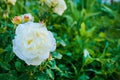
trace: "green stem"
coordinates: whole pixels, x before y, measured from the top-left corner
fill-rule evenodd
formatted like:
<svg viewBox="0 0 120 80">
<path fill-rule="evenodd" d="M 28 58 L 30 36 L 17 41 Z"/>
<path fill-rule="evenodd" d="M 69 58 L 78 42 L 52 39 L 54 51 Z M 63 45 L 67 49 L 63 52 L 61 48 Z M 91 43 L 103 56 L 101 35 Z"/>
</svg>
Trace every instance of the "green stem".
<svg viewBox="0 0 120 80">
<path fill-rule="evenodd" d="M 109 45 L 109 43 L 107 41 L 104 49 L 103 52 L 103 54 L 99 57 L 102 58 L 106 55 L 105 54 L 107 49 Z"/>
</svg>

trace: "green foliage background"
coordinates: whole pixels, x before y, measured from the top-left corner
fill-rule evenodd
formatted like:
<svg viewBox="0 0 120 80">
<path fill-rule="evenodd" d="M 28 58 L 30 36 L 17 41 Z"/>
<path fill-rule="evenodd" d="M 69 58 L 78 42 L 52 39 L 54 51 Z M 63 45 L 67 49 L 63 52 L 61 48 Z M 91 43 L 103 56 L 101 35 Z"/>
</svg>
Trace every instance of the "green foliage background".
<svg viewBox="0 0 120 80">
<path fill-rule="evenodd" d="M 101 4 L 101 0 L 66 0 L 67 5 L 67 9 L 62 16 L 60 16 L 52 12 L 47 6 L 42 4 L 39 0 L 17 0 L 17 2 L 15 6 L 12 5 L 7 3 L 3 0 L 0 0 L 0 80 L 120 80 L 120 3 L 113 3 L 112 5 L 106 4 Z M 25 62 L 16 57 L 12 49 L 12 40 L 14 37 L 15 26 L 13 25 L 11 21 L 13 17 L 19 15 L 24 14 L 27 13 L 31 13 L 35 18 L 35 22 L 42 21 L 46 23 L 48 29 L 53 32 L 55 37 L 57 41 L 57 48 L 55 52 L 51 53 L 53 58 L 52 60 L 48 60 L 40 65 L 41 66 L 29 66 L 25 64 Z M 85 49 L 87 49 L 89 53 L 89 56 L 85 57 L 83 51 Z M 3 15 L 8 13 L 9 17 L 4 17 Z"/>
</svg>

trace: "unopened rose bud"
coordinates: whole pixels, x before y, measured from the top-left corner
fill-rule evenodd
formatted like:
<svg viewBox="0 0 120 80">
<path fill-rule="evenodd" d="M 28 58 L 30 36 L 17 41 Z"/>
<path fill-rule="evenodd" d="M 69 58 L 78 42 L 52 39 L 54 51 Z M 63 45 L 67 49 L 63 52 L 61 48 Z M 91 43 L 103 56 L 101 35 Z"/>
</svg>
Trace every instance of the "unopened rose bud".
<svg viewBox="0 0 120 80">
<path fill-rule="evenodd" d="M 22 21 L 21 17 L 19 16 L 15 16 L 12 21 L 13 24 L 20 24 Z"/>
<path fill-rule="evenodd" d="M 27 14 L 22 15 L 22 19 L 24 23 L 25 22 L 34 21 L 34 17 L 29 13 Z"/>
<path fill-rule="evenodd" d="M 25 22 L 29 21 L 29 16 L 24 16 L 24 22 Z"/>
</svg>

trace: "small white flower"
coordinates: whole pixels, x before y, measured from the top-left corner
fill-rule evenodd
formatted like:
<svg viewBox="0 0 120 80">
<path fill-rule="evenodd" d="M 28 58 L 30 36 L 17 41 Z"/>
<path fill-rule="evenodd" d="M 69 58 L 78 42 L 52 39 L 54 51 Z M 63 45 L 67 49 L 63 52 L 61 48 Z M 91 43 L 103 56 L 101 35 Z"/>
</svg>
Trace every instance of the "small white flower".
<svg viewBox="0 0 120 80">
<path fill-rule="evenodd" d="M 85 58 L 90 57 L 89 53 L 87 49 L 84 49 L 84 56 Z"/>
<path fill-rule="evenodd" d="M 10 4 L 15 5 L 16 1 L 17 0 L 8 0 L 8 3 L 12 3 Z"/>
<path fill-rule="evenodd" d="M 15 33 L 16 35 L 13 41 L 13 50 L 16 55 L 21 59 L 25 61 L 28 65 L 39 65 L 49 57 L 50 53 L 51 52 L 55 50 L 56 48 L 56 41 L 51 32 L 47 30 L 47 28 L 43 26 L 43 25 L 39 23 L 27 22 L 28 23 L 21 24 L 20 23 L 16 29 Z"/>
<path fill-rule="evenodd" d="M 34 21 L 34 17 L 29 13 L 26 14 L 22 15 L 21 15 L 23 22 L 25 22 Z"/>
<path fill-rule="evenodd" d="M 53 12 L 59 14 L 57 15 L 62 15 L 63 13 L 67 8 L 66 4 L 64 0 L 46 0 L 45 2 L 49 7 L 53 8 Z"/>
</svg>

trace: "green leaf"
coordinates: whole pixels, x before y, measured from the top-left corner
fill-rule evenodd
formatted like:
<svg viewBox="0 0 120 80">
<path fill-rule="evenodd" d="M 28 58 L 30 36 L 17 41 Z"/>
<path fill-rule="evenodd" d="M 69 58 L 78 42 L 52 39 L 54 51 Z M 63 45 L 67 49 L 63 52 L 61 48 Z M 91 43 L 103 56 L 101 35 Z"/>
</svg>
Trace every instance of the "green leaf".
<svg viewBox="0 0 120 80">
<path fill-rule="evenodd" d="M 0 67 L 1 67 L 6 70 L 10 70 L 10 65 L 8 63 L 4 62 L 0 62 Z"/>
<path fill-rule="evenodd" d="M 62 46 L 66 46 L 66 44 L 64 40 L 60 39 L 59 39 L 56 41 L 62 45 Z"/>
<path fill-rule="evenodd" d="M 4 51 L 4 49 L 2 48 L 0 48 L 0 53 L 1 55 Z"/>
<path fill-rule="evenodd" d="M 88 69 L 84 71 L 91 71 L 96 73 L 97 74 L 102 74 L 102 72 L 92 69 Z"/>
<path fill-rule="evenodd" d="M 19 74 L 18 80 L 30 80 L 30 76 L 28 74 L 24 73 L 23 72 L 20 76 Z"/>
<path fill-rule="evenodd" d="M 44 72 L 37 72 L 39 73 L 35 73 L 34 78 L 36 80 L 49 80 L 49 79 L 46 73 Z"/>
<path fill-rule="evenodd" d="M 6 61 L 9 62 L 15 57 L 15 54 L 12 52 L 8 53 L 6 53 L 5 58 Z"/>
<path fill-rule="evenodd" d="M 56 63 L 54 59 L 49 61 L 49 65 L 51 69 L 56 69 Z"/>
<path fill-rule="evenodd" d="M 87 19 L 91 17 L 99 15 L 101 12 L 97 12 L 93 13 L 90 13 L 86 14 L 85 19 Z"/>
<path fill-rule="evenodd" d="M 53 52 L 52 55 L 53 57 L 57 59 L 61 59 L 62 57 L 62 55 L 61 54 L 57 52 Z"/>
<path fill-rule="evenodd" d="M 77 21 L 79 19 L 80 15 L 80 13 L 78 9 L 77 11 L 77 6 L 72 3 L 73 2 L 69 0 L 69 3 L 72 16 L 75 21 Z"/>
<path fill-rule="evenodd" d="M 82 22 L 81 25 L 80 32 L 81 36 L 85 36 L 86 34 L 86 26 L 84 22 Z"/>
<path fill-rule="evenodd" d="M 87 31 L 87 37 L 93 37 L 93 35 L 96 29 L 96 27 L 93 27 Z"/>
<path fill-rule="evenodd" d="M 103 5 L 101 9 L 103 11 L 104 11 L 113 16 L 115 16 L 113 10 L 108 7 L 104 5 Z"/>
<path fill-rule="evenodd" d="M 46 72 L 52 80 L 54 80 L 54 74 L 52 70 L 51 69 L 47 69 Z"/>
<path fill-rule="evenodd" d="M 16 69 L 19 69 L 17 70 L 21 69 L 21 65 L 22 66 L 20 61 L 16 61 L 15 64 Z"/>
<path fill-rule="evenodd" d="M 0 80 L 17 80 L 17 79 L 14 75 L 6 73 L 2 74 L 0 74 Z M 23 80 L 23 79 L 22 78 L 22 80 Z"/>
<path fill-rule="evenodd" d="M 89 76 L 84 73 L 77 79 L 80 80 L 89 80 L 90 79 Z"/>
</svg>

